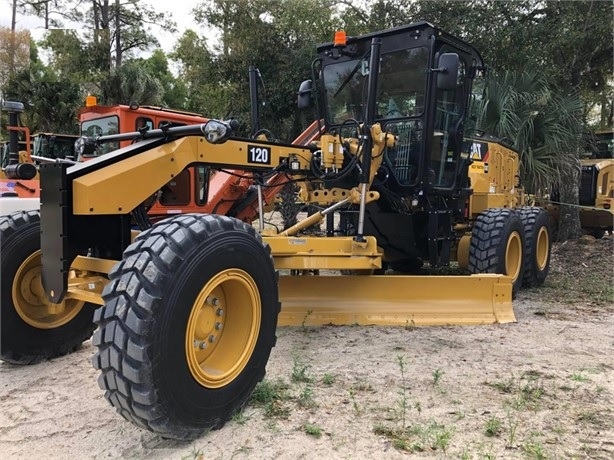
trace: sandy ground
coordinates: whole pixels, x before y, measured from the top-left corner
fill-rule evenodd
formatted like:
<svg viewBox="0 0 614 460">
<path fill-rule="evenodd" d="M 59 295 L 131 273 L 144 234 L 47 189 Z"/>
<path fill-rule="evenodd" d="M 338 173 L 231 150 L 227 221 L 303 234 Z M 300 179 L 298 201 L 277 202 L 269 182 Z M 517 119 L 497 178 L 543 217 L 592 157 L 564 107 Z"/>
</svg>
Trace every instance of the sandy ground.
<svg viewBox="0 0 614 460">
<path fill-rule="evenodd" d="M 279 328 L 278 341 L 268 365 L 265 385 L 275 393 L 272 402 L 253 402 L 225 426 L 189 443 L 164 440 L 125 421 L 107 403 L 97 385 L 97 374 L 89 362 L 94 350 L 89 341 L 74 354 L 37 365 L 22 367 L 0 363 L 0 458 L 86 459 L 90 458 L 205 459 L 253 458 L 282 459 L 384 459 L 424 457 L 448 458 L 614 458 L 614 308 L 610 286 L 602 293 L 566 294 L 566 276 L 575 269 L 591 277 L 593 263 L 601 269 L 602 282 L 612 281 L 612 239 L 592 248 L 587 256 L 579 245 L 581 260 L 570 258 L 565 246 L 557 247 L 551 275 L 543 289 L 522 292 L 514 304 L 518 323 L 475 327 L 395 328 L 383 327 L 359 327 Z"/>
</svg>

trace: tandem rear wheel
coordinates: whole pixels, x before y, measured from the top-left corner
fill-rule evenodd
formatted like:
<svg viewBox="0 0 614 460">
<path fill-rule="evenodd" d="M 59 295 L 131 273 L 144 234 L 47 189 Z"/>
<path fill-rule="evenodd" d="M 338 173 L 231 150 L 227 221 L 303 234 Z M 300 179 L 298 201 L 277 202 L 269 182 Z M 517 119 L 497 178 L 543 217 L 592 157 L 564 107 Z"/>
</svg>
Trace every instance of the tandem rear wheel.
<svg viewBox="0 0 614 460">
<path fill-rule="evenodd" d="M 2 244 L 0 255 L 1 289 L 0 356 L 4 361 L 16 364 L 31 364 L 63 355 L 75 350 L 90 337 L 95 327 L 92 321 L 94 305 L 73 299 L 68 299 L 59 304 L 53 304 L 46 299 L 41 281 L 40 211 L 21 211 L 0 217 L 0 237 Z"/>
<path fill-rule="evenodd" d="M 523 283 L 523 287 L 537 287 L 542 285 L 548 275 L 552 248 L 552 241 L 549 217 L 547 211 L 543 208 L 531 206 L 519 208 L 519 214 L 524 227 L 525 237 L 525 257 Z"/>
<path fill-rule="evenodd" d="M 92 341 L 98 350 L 92 360 L 95 368 L 101 371 L 99 383 L 111 405 L 127 420 L 167 438 L 193 439 L 210 429 L 219 428 L 246 403 L 256 385 L 265 376 L 265 367 L 276 339 L 275 334 L 279 309 L 277 279 L 269 249 L 252 227 L 238 220 L 223 216 L 188 214 L 164 220 L 143 233 L 125 250 L 123 259 L 110 273 L 110 282 L 103 291 L 104 306 L 96 311 L 94 321 L 99 325 Z"/>
<path fill-rule="evenodd" d="M 469 260 L 468 267 L 470 272 L 475 274 L 486 273 L 502 274 L 512 278 L 512 297 L 515 297 L 522 285 L 525 271 L 524 261 L 525 253 L 525 233 L 523 224 L 519 215 L 516 211 L 506 208 L 492 208 L 482 212 L 477 218 L 473 226 L 469 249 Z"/>
</svg>

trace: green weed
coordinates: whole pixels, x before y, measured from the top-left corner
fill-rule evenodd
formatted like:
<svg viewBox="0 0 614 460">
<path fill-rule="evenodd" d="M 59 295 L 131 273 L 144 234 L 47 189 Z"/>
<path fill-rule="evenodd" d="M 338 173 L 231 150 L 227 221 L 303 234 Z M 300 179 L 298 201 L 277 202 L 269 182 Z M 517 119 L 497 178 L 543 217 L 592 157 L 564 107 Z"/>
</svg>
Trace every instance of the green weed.
<svg viewBox="0 0 614 460">
<path fill-rule="evenodd" d="M 310 436 L 317 438 L 320 438 L 322 435 L 322 428 L 316 425 L 310 424 L 304 424 L 303 427 L 304 432 Z"/>
<path fill-rule="evenodd" d="M 312 367 L 309 364 L 305 365 L 301 363 L 299 359 L 295 356 L 293 363 L 293 365 L 291 377 L 291 381 L 295 383 L 303 382 L 305 383 L 309 383 L 313 381 L 313 378 L 308 374 L 308 370 Z"/>
<path fill-rule="evenodd" d="M 335 382 L 336 378 L 334 375 L 327 373 L 326 372 L 322 378 L 322 383 L 325 385 L 330 386 Z"/>
<path fill-rule="evenodd" d="M 444 372 L 440 369 L 436 369 L 432 374 L 433 379 L 433 383 L 435 386 L 439 384 L 442 376 L 443 376 Z"/>
<path fill-rule="evenodd" d="M 492 417 L 487 420 L 485 428 L 485 434 L 490 437 L 494 437 L 498 436 L 501 432 L 502 426 L 502 421 L 496 417 Z"/>
<path fill-rule="evenodd" d="M 317 406 L 313 396 L 313 388 L 309 385 L 306 384 L 298 398 L 298 403 L 300 407 L 307 408 L 313 408 Z"/>
</svg>

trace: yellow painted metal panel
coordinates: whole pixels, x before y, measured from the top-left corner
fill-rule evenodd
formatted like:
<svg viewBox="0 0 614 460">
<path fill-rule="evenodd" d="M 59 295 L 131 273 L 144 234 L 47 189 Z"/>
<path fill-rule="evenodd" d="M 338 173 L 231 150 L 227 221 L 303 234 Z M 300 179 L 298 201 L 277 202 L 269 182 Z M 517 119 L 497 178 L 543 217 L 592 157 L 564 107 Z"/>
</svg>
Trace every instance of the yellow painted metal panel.
<svg viewBox="0 0 614 460">
<path fill-rule="evenodd" d="M 353 324 L 370 325 L 426 326 L 433 325 L 468 325 L 516 322 L 512 306 L 511 283 L 510 278 L 498 275 L 446 276 L 381 276 L 282 276 L 279 281 L 281 309 L 278 325 L 349 325 Z"/>
</svg>

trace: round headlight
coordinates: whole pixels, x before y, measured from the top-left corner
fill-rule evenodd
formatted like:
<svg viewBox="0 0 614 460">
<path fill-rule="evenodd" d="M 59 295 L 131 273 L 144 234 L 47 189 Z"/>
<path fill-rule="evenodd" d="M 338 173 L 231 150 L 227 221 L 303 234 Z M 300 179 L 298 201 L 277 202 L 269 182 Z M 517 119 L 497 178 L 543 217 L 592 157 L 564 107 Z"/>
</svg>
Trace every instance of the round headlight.
<svg viewBox="0 0 614 460">
<path fill-rule="evenodd" d="M 91 156 L 95 152 L 96 148 L 96 143 L 94 139 L 86 136 L 83 136 L 78 138 L 75 142 L 74 146 L 75 150 L 75 154 L 78 160 L 79 158 L 84 157 Z"/>
<path fill-rule="evenodd" d="M 229 126 L 221 121 L 215 120 L 209 120 L 202 129 L 205 139 L 209 142 L 214 144 L 223 142 L 229 138 L 231 134 L 231 130 Z"/>
</svg>

